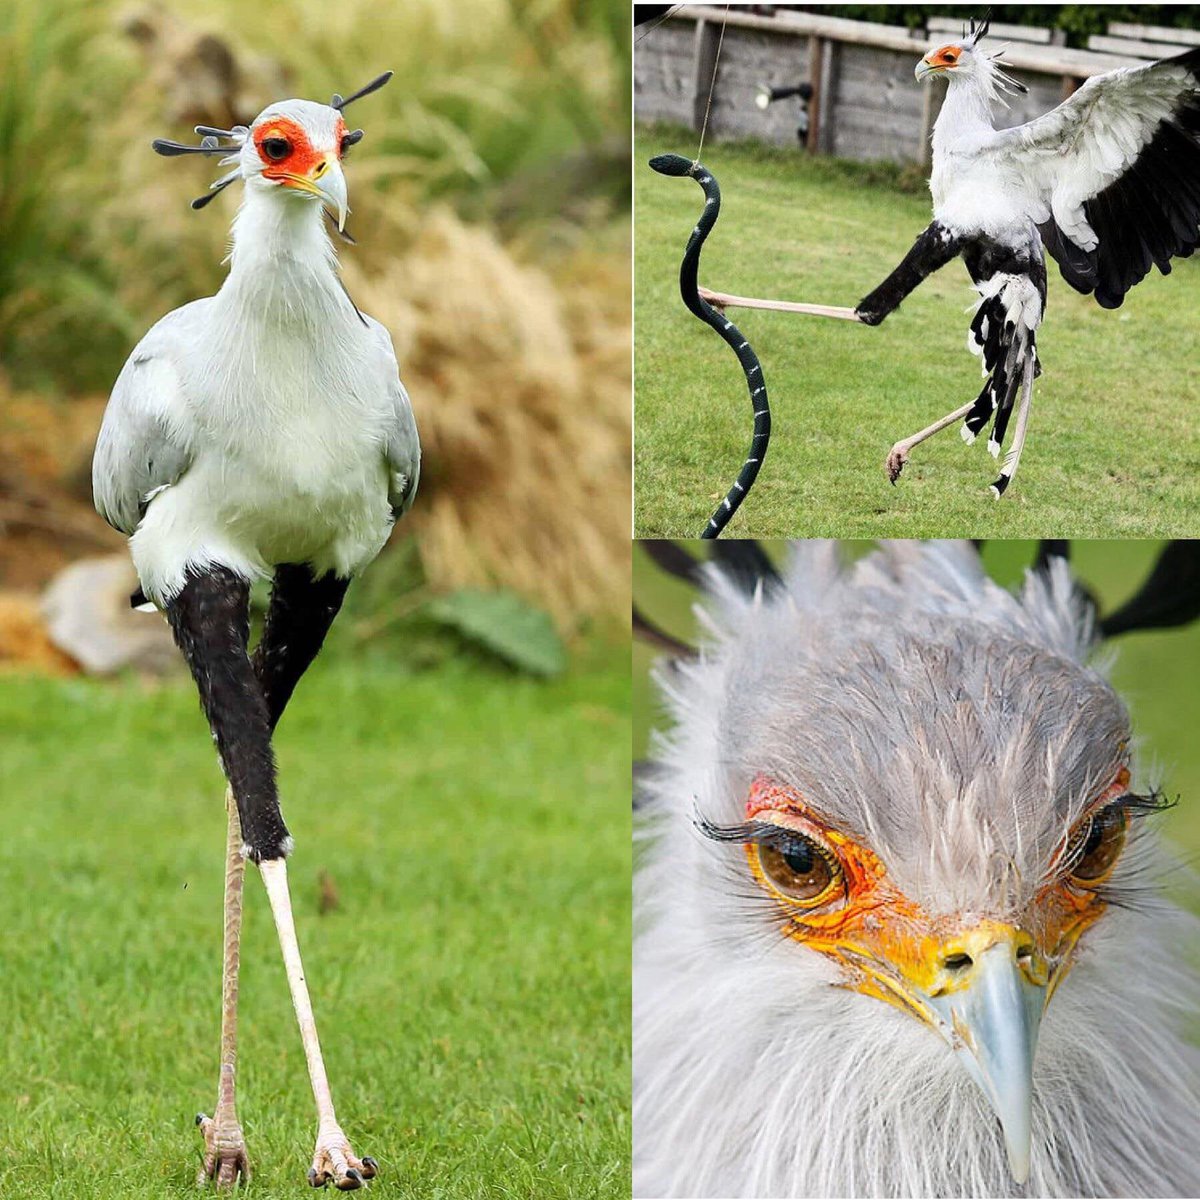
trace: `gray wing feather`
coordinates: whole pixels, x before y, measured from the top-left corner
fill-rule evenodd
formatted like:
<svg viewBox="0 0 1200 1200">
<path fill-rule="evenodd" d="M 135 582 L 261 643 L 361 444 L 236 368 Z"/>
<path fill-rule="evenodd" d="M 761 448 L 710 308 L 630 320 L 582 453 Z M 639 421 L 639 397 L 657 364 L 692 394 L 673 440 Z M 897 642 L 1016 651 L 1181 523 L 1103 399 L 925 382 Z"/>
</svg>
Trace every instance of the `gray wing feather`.
<svg viewBox="0 0 1200 1200">
<path fill-rule="evenodd" d="M 170 314 L 152 328 L 130 355 L 116 382 L 104 416 L 93 459 L 93 495 L 96 509 L 111 526 L 130 536 L 136 531 L 153 491 L 176 483 L 190 465 L 192 455 L 184 427 L 185 418 L 181 386 L 172 351 L 178 333 L 198 315 L 193 304 Z"/>
<path fill-rule="evenodd" d="M 391 339 L 385 327 L 373 318 L 365 317 L 368 324 L 377 335 L 384 356 L 389 377 L 388 388 L 392 408 L 385 445 L 385 453 L 389 471 L 389 499 L 394 517 L 398 519 L 411 508 L 418 487 L 420 472 L 420 443 L 410 400 L 399 376 L 399 369 Z"/>
</svg>

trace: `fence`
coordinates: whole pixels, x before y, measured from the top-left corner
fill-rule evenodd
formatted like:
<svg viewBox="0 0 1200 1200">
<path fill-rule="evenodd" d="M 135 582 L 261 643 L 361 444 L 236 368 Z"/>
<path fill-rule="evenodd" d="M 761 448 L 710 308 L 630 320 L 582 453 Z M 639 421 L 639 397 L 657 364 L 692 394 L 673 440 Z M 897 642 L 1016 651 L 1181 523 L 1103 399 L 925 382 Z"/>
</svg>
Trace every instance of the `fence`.
<svg viewBox="0 0 1200 1200">
<path fill-rule="evenodd" d="M 779 143 L 802 141 L 809 151 L 851 158 L 928 163 L 930 134 L 945 88 L 916 84 L 913 68 L 930 43 L 958 38 L 962 18 L 933 18 L 923 30 L 849 20 L 822 12 L 778 8 L 770 15 L 733 8 L 684 5 L 635 44 L 635 111 L 640 120 L 670 120 L 700 130 L 710 98 L 709 137 L 755 137 Z M 1066 48 L 1057 30 L 994 24 L 988 41 L 997 46 L 1007 42 L 1005 69 L 1029 89 L 996 115 L 1002 128 L 1028 121 L 1055 106 L 1091 75 L 1169 55 L 1200 44 L 1200 32 L 1113 23 L 1106 36 L 1091 37 L 1087 51 Z M 761 107 L 757 101 L 761 90 L 803 83 L 813 90 L 806 109 L 800 99 L 787 99 Z"/>
</svg>

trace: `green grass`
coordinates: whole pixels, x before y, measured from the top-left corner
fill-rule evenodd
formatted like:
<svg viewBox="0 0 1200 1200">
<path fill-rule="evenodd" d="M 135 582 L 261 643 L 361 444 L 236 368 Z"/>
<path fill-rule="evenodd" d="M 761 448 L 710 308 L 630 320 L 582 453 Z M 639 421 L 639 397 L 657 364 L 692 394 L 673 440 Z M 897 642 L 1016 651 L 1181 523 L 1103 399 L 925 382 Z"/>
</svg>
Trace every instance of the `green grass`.
<svg viewBox="0 0 1200 1200">
<path fill-rule="evenodd" d="M 1161 767 L 1163 791 L 1180 802 L 1163 817 L 1165 834 L 1193 864 L 1200 856 L 1200 758 L 1196 746 L 1196 731 L 1200 724 L 1200 704 L 1195 683 L 1196 665 L 1200 660 L 1200 624 L 1185 629 L 1137 632 L 1115 640 L 1110 647 L 1118 655 L 1111 679 L 1130 708 L 1143 762 Z M 1160 548 L 1151 542 L 1076 542 L 1071 557 L 1078 575 L 1100 600 L 1102 613 L 1111 612 L 1141 585 Z M 637 604 L 659 626 L 693 644 L 699 634 L 691 609 L 697 594 L 685 585 L 662 574 L 641 551 L 634 558 L 634 593 Z M 650 729 L 662 727 L 664 720 L 648 672 L 658 653 L 640 642 L 634 645 L 633 713 L 635 758 L 647 754 Z M 1037 552 L 1034 543 L 991 542 L 985 548 L 985 563 L 993 577 L 1008 586 L 1017 583 Z M 1179 880 L 1180 895 L 1200 911 L 1200 896 L 1190 881 Z M 769 548 L 777 558 L 784 550 L 778 546 Z"/>
<path fill-rule="evenodd" d="M 997 471 L 982 442 L 965 448 L 954 427 L 915 450 L 897 487 L 890 486 L 881 466 L 891 445 L 976 395 L 980 386 L 978 361 L 966 351 L 967 307 L 976 297 L 961 262 L 953 263 L 927 281 L 878 329 L 785 314 L 736 310 L 732 315 L 761 358 L 772 401 L 774 428 L 769 455 L 752 493 L 728 528 L 729 536 L 827 536 L 1148 537 L 1192 534 L 1200 490 L 1200 361 L 1193 352 L 1200 309 L 1200 262 L 1187 260 L 1167 279 L 1153 272 L 1115 313 L 1068 289 L 1053 266 L 1046 322 L 1038 341 L 1045 372 L 1036 387 L 1028 439 L 1017 480 L 999 504 L 986 491 Z M 635 382 L 636 396 L 635 529 L 637 536 L 697 536 L 743 462 L 752 429 L 744 379 L 729 349 L 679 302 L 677 278 L 683 246 L 703 203 L 695 182 L 657 176 L 644 165 L 658 151 L 694 152 L 695 134 L 660 128 L 638 130 L 635 141 Z M 722 218 L 704 250 L 700 281 L 715 288 L 745 295 L 853 305 L 893 269 L 930 218 L 929 195 L 897 171 L 809 158 L 790 150 L 725 143 L 709 145 L 704 158 L 723 186 Z"/>
<path fill-rule="evenodd" d="M 290 870 L 300 938 L 340 1118 L 358 1153 L 375 1155 L 383 1170 L 371 1194 L 400 1197 L 628 1197 L 629 816 L 628 795 L 629 684 L 626 660 L 607 666 L 581 666 L 551 685 L 484 669 L 405 673 L 381 662 L 323 661 L 304 682 L 276 738 L 286 815 L 297 843 Z M 201 1152 L 192 1114 L 211 1109 L 216 1087 L 224 821 L 221 780 L 190 683 L 159 687 L 4 676 L 0 684 L 0 1021 L 0 1195 L 28 1197 L 154 1197 L 191 1195 Z M 304 1063 L 263 887 L 250 873 L 243 955 L 240 1111 L 255 1172 L 253 1196 L 304 1196 L 315 1125 Z M 324 917 L 317 912 L 318 873 L 334 877 L 341 906 Z"/>
</svg>

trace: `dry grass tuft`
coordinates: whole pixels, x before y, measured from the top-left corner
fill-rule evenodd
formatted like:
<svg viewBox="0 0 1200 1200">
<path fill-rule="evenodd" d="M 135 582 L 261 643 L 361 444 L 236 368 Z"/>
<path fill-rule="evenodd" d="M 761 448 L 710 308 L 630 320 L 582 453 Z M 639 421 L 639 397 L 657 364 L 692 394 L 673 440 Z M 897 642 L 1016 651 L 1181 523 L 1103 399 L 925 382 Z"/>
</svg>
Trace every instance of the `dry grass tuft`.
<svg viewBox="0 0 1200 1200">
<path fill-rule="evenodd" d="M 390 328 L 417 415 L 425 460 L 420 500 L 410 517 L 435 588 L 501 582 L 543 602 L 562 624 L 619 609 L 628 590 L 629 321 L 626 274 L 612 254 L 566 266 L 567 285 L 561 288 L 539 267 L 519 263 L 488 229 L 465 225 L 447 209 L 430 215 L 408 255 L 369 277 L 356 268 L 346 271 L 349 286 L 360 306 Z"/>
</svg>

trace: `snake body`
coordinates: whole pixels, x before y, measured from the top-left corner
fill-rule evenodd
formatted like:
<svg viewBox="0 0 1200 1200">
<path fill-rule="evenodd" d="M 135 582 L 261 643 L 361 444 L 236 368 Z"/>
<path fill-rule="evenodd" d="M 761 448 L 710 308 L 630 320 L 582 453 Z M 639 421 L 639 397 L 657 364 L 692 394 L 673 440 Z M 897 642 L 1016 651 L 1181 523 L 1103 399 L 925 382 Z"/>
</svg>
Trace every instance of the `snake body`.
<svg viewBox="0 0 1200 1200">
<path fill-rule="evenodd" d="M 720 189 L 716 179 L 703 165 L 676 154 L 663 154 L 650 159 L 650 167 L 658 173 L 675 177 L 691 176 L 702 187 L 705 197 L 704 208 L 686 246 L 680 270 L 680 294 L 687 308 L 698 318 L 713 328 L 734 351 L 745 375 L 754 416 L 753 435 L 748 455 L 736 479 L 700 536 L 705 539 L 716 538 L 742 503 L 757 477 L 768 448 L 771 424 L 767 390 L 759 359 L 747 340 L 729 319 L 700 296 L 698 288 L 699 261 L 703 244 L 716 223 L 720 210 Z"/>
</svg>

